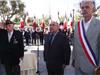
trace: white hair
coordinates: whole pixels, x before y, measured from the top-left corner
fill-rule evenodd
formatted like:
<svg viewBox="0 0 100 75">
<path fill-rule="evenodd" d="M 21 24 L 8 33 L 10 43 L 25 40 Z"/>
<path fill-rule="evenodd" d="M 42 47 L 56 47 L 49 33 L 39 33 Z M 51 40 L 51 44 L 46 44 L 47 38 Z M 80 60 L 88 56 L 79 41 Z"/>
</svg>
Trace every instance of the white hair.
<svg viewBox="0 0 100 75">
<path fill-rule="evenodd" d="M 88 1 L 92 2 L 93 6 L 94 13 L 96 9 L 95 3 L 95 0 L 82 0 L 80 1 L 80 5 L 81 7 L 81 3 L 84 2 L 90 2 Z"/>
</svg>

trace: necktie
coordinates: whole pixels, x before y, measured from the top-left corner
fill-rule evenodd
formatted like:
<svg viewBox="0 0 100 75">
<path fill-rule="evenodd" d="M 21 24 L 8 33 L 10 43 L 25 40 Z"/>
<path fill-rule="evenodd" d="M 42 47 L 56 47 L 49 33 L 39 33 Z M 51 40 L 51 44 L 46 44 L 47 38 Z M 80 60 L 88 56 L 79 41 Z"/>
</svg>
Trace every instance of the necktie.
<svg viewBox="0 0 100 75">
<path fill-rule="evenodd" d="M 50 34 L 49 40 L 50 46 L 52 44 L 53 34 Z"/>
</svg>

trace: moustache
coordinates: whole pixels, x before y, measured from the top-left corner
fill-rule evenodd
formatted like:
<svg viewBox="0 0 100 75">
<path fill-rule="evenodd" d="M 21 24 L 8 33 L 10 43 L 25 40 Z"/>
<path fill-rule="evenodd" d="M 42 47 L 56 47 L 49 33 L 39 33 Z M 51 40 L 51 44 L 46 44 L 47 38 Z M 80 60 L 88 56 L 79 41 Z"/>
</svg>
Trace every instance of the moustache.
<svg viewBox="0 0 100 75">
<path fill-rule="evenodd" d="M 81 14 L 85 15 L 86 14 L 88 13 L 86 12 L 81 12 Z"/>
</svg>

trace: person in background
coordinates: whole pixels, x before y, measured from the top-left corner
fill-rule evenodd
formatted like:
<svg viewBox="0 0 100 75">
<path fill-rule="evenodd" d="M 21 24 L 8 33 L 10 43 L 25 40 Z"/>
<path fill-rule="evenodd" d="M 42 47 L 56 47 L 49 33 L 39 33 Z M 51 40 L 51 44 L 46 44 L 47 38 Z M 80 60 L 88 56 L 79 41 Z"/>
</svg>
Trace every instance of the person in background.
<svg viewBox="0 0 100 75">
<path fill-rule="evenodd" d="M 20 64 L 20 59 L 23 59 L 24 53 L 24 47 L 22 33 L 20 31 L 16 30 L 13 29 L 14 25 L 14 23 L 12 21 L 8 20 L 5 21 L 5 25 L 6 29 L 5 27 L 6 30 L 3 35 L 2 38 L 3 38 L 2 42 L 3 42 L 2 46 L 5 50 L 5 53 L 2 55 L 4 55 L 2 61 L 3 65 L 4 64 L 6 71 L 7 75 L 20 75 L 20 69 L 19 62 Z"/>
<path fill-rule="evenodd" d="M 83 0 L 80 2 L 80 6 L 82 13 L 83 17 L 80 21 L 79 23 L 78 21 L 78 25 L 76 25 L 74 33 L 73 42 L 73 49 L 72 58 L 73 62 L 72 64 L 75 68 L 75 75 L 93 75 L 95 69 L 99 67 L 100 65 L 100 20 L 96 19 L 93 15 L 93 14 L 95 10 L 95 1 L 91 0 Z"/>
<path fill-rule="evenodd" d="M 40 41 L 40 45 L 43 45 L 44 37 L 44 33 L 43 35 L 44 31 L 41 29 L 38 33 Z"/>
<path fill-rule="evenodd" d="M 25 31 L 24 35 L 26 42 L 26 46 L 29 46 L 31 37 L 30 36 L 30 31 L 28 27 Z"/>
<path fill-rule="evenodd" d="M 70 47 L 69 42 L 67 38 L 63 33 L 59 31 L 59 26 L 57 22 L 53 21 L 52 21 L 50 25 L 50 34 L 49 32 L 45 38 L 44 49 L 44 61 L 46 62 L 47 72 L 48 70 L 48 75 L 64 75 L 64 69 L 66 65 L 69 65 L 70 57 Z"/>
</svg>

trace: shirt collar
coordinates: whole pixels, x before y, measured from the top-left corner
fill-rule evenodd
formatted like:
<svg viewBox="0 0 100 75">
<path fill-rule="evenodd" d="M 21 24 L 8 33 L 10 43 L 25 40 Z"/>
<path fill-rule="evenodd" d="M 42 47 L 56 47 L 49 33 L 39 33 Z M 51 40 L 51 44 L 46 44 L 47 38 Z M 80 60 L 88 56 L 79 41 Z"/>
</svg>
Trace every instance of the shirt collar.
<svg viewBox="0 0 100 75">
<path fill-rule="evenodd" d="M 84 24 L 90 24 L 90 23 L 93 18 L 93 15 L 90 20 L 87 22 L 84 21 L 84 18 L 83 20 Z"/>
</svg>

